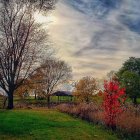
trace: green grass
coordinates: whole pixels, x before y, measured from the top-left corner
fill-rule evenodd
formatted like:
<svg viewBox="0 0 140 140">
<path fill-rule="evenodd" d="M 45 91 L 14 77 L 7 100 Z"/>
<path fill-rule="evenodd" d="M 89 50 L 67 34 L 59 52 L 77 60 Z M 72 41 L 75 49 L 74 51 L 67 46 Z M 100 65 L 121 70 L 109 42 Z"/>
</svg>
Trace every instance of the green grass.
<svg viewBox="0 0 140 140">
<path fill-rule="evenodd" d="M 137 99 L 138 104 L 140 104 L 140 98 Z"/>
<path fill-rule="evenodd" d="M 2 111 L 1 109 L 0 114 L 0 140 L 118 140 L 117 136 L 111 132 L 107 130 L 106 130 L 100 126 L 93 125 L 81 120 L 73 118 L 72 117 L 62 113 L 52 110 L 16 110 L 8 111 L 6 110 Z"/>
</svg>

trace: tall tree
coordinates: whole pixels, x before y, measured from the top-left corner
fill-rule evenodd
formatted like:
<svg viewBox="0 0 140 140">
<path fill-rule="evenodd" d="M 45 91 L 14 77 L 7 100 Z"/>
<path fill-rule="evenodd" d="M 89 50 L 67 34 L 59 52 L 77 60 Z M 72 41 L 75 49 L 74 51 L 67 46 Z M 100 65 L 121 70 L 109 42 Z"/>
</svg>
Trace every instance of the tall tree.
<svg viewBox="0 0 140 140">
<path fill-rule="evenodd" d="M 137 98 L 140 97 L 140 58 L 131 57 L 126 61 L 125 61 L 122 67 L 118 72 L 117 75 L 120 81 L 125 88 L 126 86 L 126 91 L 127 95 L 131 98 L 133 103 L 136 105 L 137 103 Z"/>
<path fill-rule="evenodd" d="M 122 84 L 122 86 L 126 87 L 126 92 L 130 98 L 131 98 L 133 103 L 135 104 L 133 105 L 137 105 L 137 98 L 140 97 L 140 79 L 139 75 L 133 72 L 127 71 L 125 71 L 121 76 L 121 80 L 120 80 Z"/>
<path fill-rule="evenodd" d="M 1 0 L 0 17 L 0 87 L 7 93 L 8 97 L 8 109 L 12 109 L 13 107 L 13 95 L 15 91 L 31 73 L 32 72 L 34 67 L 36 67 L 36 59 L 39 53 L 38 54 L 39 48 L 38 49 L 39 44 L 41 46 L 45 44 L 46 35 L 45 31 L 41 30 L 40 25 L 35 22 L 34 18 L 34 14 L 35 10 L 40 12 L 43 6 L 43 10 L 46 5 L 47 0 L 32 0 L 34 1 L 28 0 Z"/>
<path fill-rule="evenodd" d="M 40 84 L 43 86 L 41 86 L 44 91 L 43 94 L 47 99 L 48 105 L 50 104 L 50 95 L 52 94 L 54 90 L 58 85 L 63 84 L 63 83 L 68 81 L 71 77 L 71 67 L 68 66 L 64 61 L 58 60 L 52 58 L 50 59 L 46 59 L 37 70 L 35 74 L 35 75 L 39 75 L 37 80 L 36 83 L 40 85 Z"/>
</svg>

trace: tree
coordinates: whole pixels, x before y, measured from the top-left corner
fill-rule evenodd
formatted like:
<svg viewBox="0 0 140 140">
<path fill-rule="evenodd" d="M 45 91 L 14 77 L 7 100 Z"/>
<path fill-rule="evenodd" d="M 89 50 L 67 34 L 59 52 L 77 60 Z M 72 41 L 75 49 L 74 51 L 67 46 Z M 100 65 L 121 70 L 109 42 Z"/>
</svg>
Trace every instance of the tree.
<svg viewBox="0 0 140 140">
<path fill-rule="evenodd" d="M 37 70 L 36 73 L 37 71 L 36 75 L 40 74 L 39 75 L 40 79 L 37 81 L 36 82 L 41 84 L 42 89 L 44 90 L 43 94 L 47 99 L 48 105 L 49 107 L 50 101 L 50 96 L 53 92 L 56 87 L 60 84 L 62 84 L 71 78 L 71 67 L 68 66 L 64 61 L 58 60 L 52 58 L 50 59 L 46 59 Z"/>
<path fill-rule="evenodd" d="M 86 76 L 88 77 L 84 77 L 80 80 L 78 80 L 80 81 L 76 84 L 75 89 L 73 93 L 75 97 L 76 95 L 76 97 L 80 102 L 84 102 L 89 103 L 91 100 L 92 102 L 93 94 L 94 96 L 96 89 L 97 91 L 97 84 L 95 78 L 90 77 Z"/>
<path fill-rule="evenodd" d="M 21 84 L 15 91 L 14 94 L 19 96 L 19 97 L 23 99 L 24 97 L 25 99 L 25 95 L 31 91 L 32 91 L 33 85 L 30 83 L 31 81 L 27 79 L 25 79 L 23 83 L 22 82 L 22 86 Z"/>
<path fill-rule="evenodd" d="M 37 99 L 37 96 L 41 95 L 38 93 L 42 93 L 44 89 L 44 87 L 43 83 L 44 85 L 43 81 L 44 75 L 41 70 L 41 68 L 37 68 L 32 75 L 28 78 L 29 84 L 28 84 L 32 91 L 33 93 L 34 91 L 35 99 Z"/>
<path fill-rule="evenodd" d="M 10 3 L 12 1 L 12 2 L 16 2 L 17 4 L 17 2 L 21 3 L 22 1 L 22 4 L 26 4 L 29 3 L 33 5 L 31 6 L 34 6 L 37 10 L 42 11 L 40 10 L 45 11 L 47 11 L 54 8 L 54 6 L 57 0 L 23 0 L 19 2 L 19 0 L 2 0 L 0 2 L 3 3 Z"/>
<path fill-rule="evenodd" d="M 32 0 L 34 1 L 28 0 L 21 0 L 23 1 L 15 0 L 1 0 L 0 2 L 1 6 L 0 11 L 0 61 L 0 87 L 7 93 L 8 97 L 8 109 L 12 109 L 13 107 L 13 95 L 15 91 L 24 81 L 32 72 L 35 67 L 36 67 L 37 63 L 36 64 L 39 49 L 38 47 L 40 44 L 40 47 L 46 43 L 47 42 L 44 42 L 47 36 L 46 35 L 45 31 L 41 30 L 40 25 L 35 22 L 34 18 L 34 14 L 35 10 L 40 12 L 42 7 L 46 7 L 46 2 L 48 2 L 48 0 Z"/>
<path fill-rule="evenodd" d="M 123 105 L 126 99 L 125 92 L 125 88 L 120 88 L 118 81 L 114 80 L 110 81 L 105 81 L 104 86 L 104 92 L 102 93 L 103 97 L 103 102 L 104 116 L 105 124 L 113 129 L 115 129 L 116 125 L 116 119 L 121 112 L 122 114 L 123 109 Z"/>
<path fill-rule="evenodd" d="M 125 86 L 126 88 L 126 92 L 132 100 L 133 104 L 136 105 L 137 105 L 137 98 L 140 97 L 140 79 L 139 75 L 133 72 L 127 71 L 126 71 L 121 75 L 121 79 L 120 81 L 122 82 L 122 86 Z"/>
<path fill-rule="evenodd" d="M 118 72 L 117 75 L 123 87 L 124 85 L 126 88 L 126 92 L 132 100 L 132 101 L 134 104 L 135 106 L 137 103 L 137 98 L 140 97 L 140 58 L 131 57 L 125 62 L 124 63 L 122 67 Z"/>
</svg>

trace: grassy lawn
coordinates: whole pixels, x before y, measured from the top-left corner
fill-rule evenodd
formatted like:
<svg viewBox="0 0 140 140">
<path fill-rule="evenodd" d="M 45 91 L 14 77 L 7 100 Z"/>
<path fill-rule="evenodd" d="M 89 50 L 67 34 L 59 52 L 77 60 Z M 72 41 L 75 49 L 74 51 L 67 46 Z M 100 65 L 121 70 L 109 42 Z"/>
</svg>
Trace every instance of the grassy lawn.
<svg viewBox="0 0 140 140">
<path fill-rule="evenodd" d="M 137 101 L 140 105 L 140 98 L 138 98 Z"/>
<path fill-rule="evenodd" d="M 117 136 L 99 126 L 93 125 L 81 120 L 73 118 L 68 115 L 52 110 L 15 110 L 11 111 L 3 110 L 5 111 L 0 110 L 0 140 L 118 140 Z"/>
</svg>

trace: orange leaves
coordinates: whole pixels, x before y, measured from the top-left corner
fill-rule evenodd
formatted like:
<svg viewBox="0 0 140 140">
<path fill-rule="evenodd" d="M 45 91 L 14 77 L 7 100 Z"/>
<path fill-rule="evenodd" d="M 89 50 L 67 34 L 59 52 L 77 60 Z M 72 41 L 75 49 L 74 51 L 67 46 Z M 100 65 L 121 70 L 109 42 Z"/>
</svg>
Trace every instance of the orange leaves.
<svg viewBox="0 0 140 140">
<path fill-rule="evenodd" d="M 95 92 L 97 89 L 97 83 L 95 79 L 96 78 L 88 77 L 83 77 L 76 85 L 75 89 L 73 94 L 77 97 L 78 101 L 83 102 L 90 102 L 92 100 L 93 96 L 94 94 L 95 96 Z"/>
</svg>

